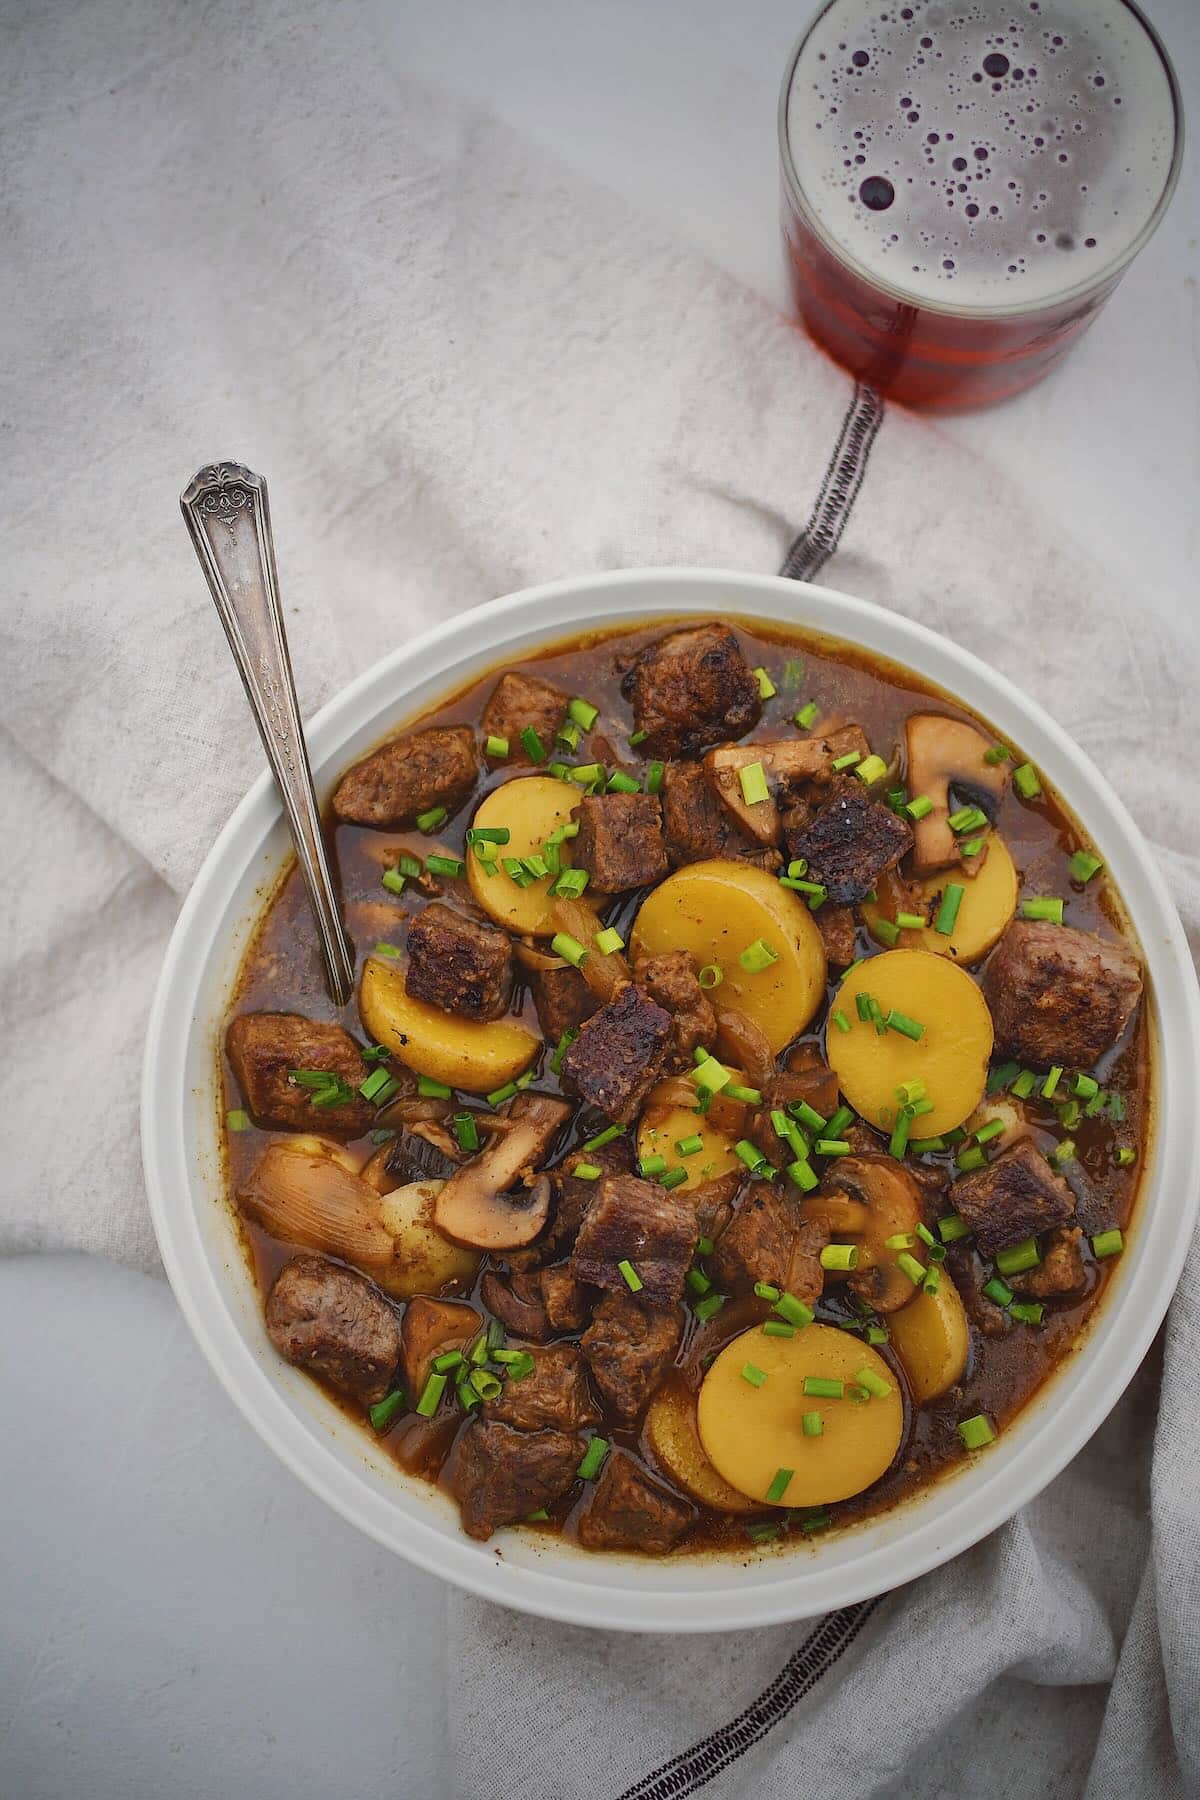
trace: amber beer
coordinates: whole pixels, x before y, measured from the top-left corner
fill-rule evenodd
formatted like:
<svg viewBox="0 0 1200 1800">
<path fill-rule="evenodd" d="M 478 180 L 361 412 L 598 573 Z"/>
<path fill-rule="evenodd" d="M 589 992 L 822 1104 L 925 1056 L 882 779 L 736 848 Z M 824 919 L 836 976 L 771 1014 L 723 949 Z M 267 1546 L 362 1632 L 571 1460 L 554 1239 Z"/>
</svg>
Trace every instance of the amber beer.
<svg viewBox="0 0 1200 1800">
<path fill-rule="evenodd" d="M 922 408 L 968 408 L 1003 399 L 1042 378 L 1094 317 L 1166 209 L 1178 173 L 1183 129 L 1178 87 L 1164 48 L 1140 12 L 1125 0 L 827 0 L 797 46 L 784 79 L 780 108 L 784 230 L 795 303 L 807 331 L 839 362 L 895 399 Z"/>
</svg>

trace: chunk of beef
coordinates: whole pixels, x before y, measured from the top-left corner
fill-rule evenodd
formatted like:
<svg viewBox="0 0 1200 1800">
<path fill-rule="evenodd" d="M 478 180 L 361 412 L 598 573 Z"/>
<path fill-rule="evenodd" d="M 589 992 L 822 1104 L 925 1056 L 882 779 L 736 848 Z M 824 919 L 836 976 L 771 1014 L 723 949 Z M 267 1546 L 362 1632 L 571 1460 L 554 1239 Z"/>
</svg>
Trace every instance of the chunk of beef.
<svg viewBox="0 0 1200 1800">
<path fill-rule="evenodd" d="M 400 828 L 413 825 L 420 814 L 441 805 L 452 815 L 469 796 L 475 784 L 479 768 L 473 731 L 467 725 L 427 728 L 388 743 L 350 769 L 336 788 L 331 807 L 339 820 L 380 828 Z"/>
<path fill-rule="evenodd" d="M 678 762 L 666 764 L 662 789 L 662 809 L 667 850 L 672 862 L 677 865 L 713 858 L 736 858 L 753 852 L 755 847 L 716 793 L 697 764 Z"/>
<path fill-rule="evenodd" d="M 884 871 L 894 866 L 912 845 L 912 827 L 883 802 L 872 798 L 860 782 L 850 778 L 834 785 L 826 802 L 809 818 L 801 818 L 796 808 L 784 817 L 784 835 L 788 858 L 806 858 L 811 878 L 824 884 L 834 904 L 854 904 L 865 898 Z"/>
<path fill-rule="evenodd" d="M 665 1065 L 672 1037 L 671 1015 L 632 983 L 620 990 L 615 998 L 586 1021 L 563 1057 L 562 1070 L 567 1086 L 615 1122 L 627 1123 L 634 1118 Z"/>
<path fill-rule="evenodd" d="M 756 678 L 744 657 L 733 632 L 723 624 L 715 623 L 676 631 L 647 647 L 623 678 L 622 690 L 633 702 L 635 729 L 644 733 L 644 749 L 647 755 L 662 757 L 693 757 L 719 742 L 739 738 L 759 721 L 762 705 Z"/>
<path fill-rule="evenodd" d="M 1090 933 L 1048 922 L 1018 919 L 1009 925 L 986 966 L 981 987 L 993 1016 L 997 1053 L 1041 1066 L 1089 1067 L 1120 1038 L 1141 997 L 1143 980 L 1139 959 L 1125 943 L 1104 940 Z"/>
<path fill-rule="evenodd" d="M 438 901 L 426 904 L 409 925 L 406 991 L 413 998 L 478 1021 L 493 1021 L 508 1010 L 513 988 L 513 948 L 505 931 L 467 917 Z"/>
<path fill-rule="evenodd" d="M 565 962 L 559 968 L 533 965 L 528 970 L 528 981 L 540 1027 L 547 1042 L 556 1046 L 568 1029 L 577 1029 L 596 1009 L 598 1001 L 577 969 Z"/>
<path fill-rule="evenodd" d="M 657 1481 L 626 1451 L 610 1450 L 587 1507 L 580 1516 L 578 1526 L 579 1541 L 590 1550 L 628 1550 L 662 1554 L 672 1550 L 697 1516 L 695 1507 Z"/>
<path fill-rule="evenodd" d="M 501 1396 L 487 1403 L 487 1416 L 526 1431 L 550 1428 L 562 1431 L 573 1431 L 598 1423 L 599 1415 L 588 1389 L 585 1365 L 576 1346 L 563 1344 L 530 1351 L 535 1363 L 533 1371 L 524 1376 L 507 1376 Z"/>
<path fill-rule="evenodd" d="M 760 1281 L 785 1290 L 809 1304 L 822 1293 L 824 1277 L 819 1254 L 829 1240 L 828 1232 L 814 1220 L 805 1219 L 794 1202 L 770 1183 L 758 1182 L 749 1187 L 727 1228 L 717 1240 L 707 1268 L 717 1288 L 733 1294 L 749 1293 Z"/>
<path fill-rule="evenodd" d="M 1069 1221 L 1074 1211 L 1074 1198 L 1066 1181 L 1054 1171 L 1029 1139 L 1018 1142 L 989 1165 L 958 1178 L 951 1188 L 951 1204 L 973 1229 L 978 1247 L 984 1257 Z"/>
<path fill-rule="evenodd" d="M 501 1321 L 507 1330 L 522 1338 L 541 1343 L 554 1334 L 546 1309 L 538 1272 L 517 1271 L 504 1275 L 489 1269 L 483 1276 L 480 1288 L 480 1297 L 487 1310 Z"/>
<path fill-rule="evenodd" d="M 698 980 L 694 960 L 688 952 L 682 950 L 639 959 L 634 970 L 636 983 L 672 1016 L 672 1064 L 680 1068 L 693 1068 L 693 1051 L 700 1046 L 712 1046 L 716 1031 L 716 1015 Z"/>
<path fill-rule="evenodd" d="M 606 1178 L 581 1224 L 570 1263 L 576 1278 L 597 1286 L 628 1292 L 628 1286 L 619 1266 L 623 1261 L 631 1264 L 642 1284 L 639 1292 L 649 1304 L 679 1300 L 700 1233 L 691 1201 L 655 1184 L 627 1175 Z"/>
<path fill-rule="evenodd" d="M 577 1331 L 586 1325 L 590 1313 L 591 1297 L 589 1290 L 577 1279 L 569 1268 L 557 1266 L 540 1270 L 539 1278 L 544 1308 L 551 1327 L 556 1332 Z"/>
<path fill-rule="evenodd" d="M 844 968 L 854 961 L 856 953 L 857 920 L 852 907 L 825 902 L 813 916 L 819 932 L 827 960 L 834 968 Z"/>
<path fill-rule="evenodd" d="M 606 1294 L 597 1304 L 591 1324 L 579 1342 L 603 1402 L 624 1421 L 630 1422 L 643 1410 L 673 1362 L 682 1336 L 683 1322 L 681 1308 L 644 1305 L 639 1297 L 626 1291 Z"/>
<path fill-rule="evenodd" d="M 459 1503 L 464 1531 L 473 1538 L 486 1541 L 497 1528 L 522 1520 L 557 1501 L 572 1485 L 584 1450 L 584 1438 L 555 1430 L 521 1431 L 499 1420 L 480 1418 L 460 1435 L 448 1473 L 451 1490 Z"/>
<path fill-rule="evenodd" d="M 651 794 L 614 792 L 583 797 L 573 816 L 579 821 L 579 831 L 574 843 L 574 862 L 589 872 L 592 887 L 604 893 L 617 893 L 656 882 L 667 874 L 669 866 L 663 835 L 660 799 Z"/>
<path fill-rule="evenodd" d="M 276 1350 L 288 1361 L 322 1377 L 337 1389 L 369 1406 L 386 1396 L 392 1384 L 401 1351 L 400 1323 L 392 1308 L 360 1272 L 314 1255 L 297 1255 L 282 1267 L 271 1288 L 265 1308 L 266 1330 Z"/>
<path fill-rule="evenodd" d="M 247 1108 L 260 1126 L 357 1134 L 369 1128 L 375 1109 L 357 1093 L 370 1072 L 353 1038 L 339 1025 L 310 1020 L 298 1014 L 249 1013 L 233 1019 L 226 1034 L 226 1049 Z M 294 1084 L 288 1077 L 291 1070 L 330 1073 L 350 1089 L 350 1097 L 336 1105 L 313 1106 L 314 1089 Z"/>
<path fill-rule="evenodd" d="M 539 1268 L 560 1258 L 573 1246 L 582 1219 L 598 1194 L 599 1180 L 574 1177 L 569 1171 L 583 1159 L 600 1168 L 604 1174 L 623 1174 L 632 1169 L 633 1147 L 631 1138 L 624 1136 L 584 1155 L 578 1148 L 569 1151 L 561 1164 L 549 1172 L 554 1196 L 554 1206 L 547 1231 L 528 1249 L 508 1252 L 505 1259 L 512 1269 Z"/>
<path fill-rule="evenodd" d="M 1085 1286 L 1086 1274 L 1081 1248 L 1083 1234 L 1080 1227 L 1057 1229 L 1050 1234 L 1042 1248 L 1042 1261 L 1035 1268 L 1006 1277 L 1010 1285 L 1021 1293 L 1041 1300 L 1076 1292 Z"/>
<path fill-rule="evenodd" d="M 485 740 L 489 736 L 507 739 L 509 749 L 506 765 L 529 763 L 536 760 L 521 742 L 521 731 L 531 728 L 536 732 L 548 758 L 551 754 L 555 736 L 563 721 L 569 697 L 551 683 L 538 677 L 511 670 L 502 676 L 490 695 L 481 717 L 480 728 Z"/>
</svg>

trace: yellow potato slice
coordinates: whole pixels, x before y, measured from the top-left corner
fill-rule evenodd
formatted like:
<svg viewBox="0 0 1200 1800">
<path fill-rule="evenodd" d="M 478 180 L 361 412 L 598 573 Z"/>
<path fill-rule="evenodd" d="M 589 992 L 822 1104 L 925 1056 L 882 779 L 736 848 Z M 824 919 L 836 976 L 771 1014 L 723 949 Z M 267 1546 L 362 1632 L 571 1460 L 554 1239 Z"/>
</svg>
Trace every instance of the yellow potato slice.
<svg viewBox="0 0 1200 1800">
<path fill-rule="evenodd" d="M 809 1023 L 825 992 L 826 960 L 820 934 L 806 905 L 768 873 L 743 862 L 715 859 L 695 863 L 668 877 L 648 896 L 639 911 L 632 935 L 632 956 L 654 955 L 680 949 L 690 952 L 699 967 L 715 964 L 722 969 L 723 981 L 711 996 L 718 1006 L 743 1012 L 762 1029 L 773 1052 L 778 1052 Z M 738 956 L 761 939 L 779 958 L 760 972 L 743 969 Z"/>
<path fill-rule="evenodd" d="M 394 1255 L 380 1282 L 392 1295 L 406 1299 L 418 1294 L 434 1295 L 452 1284 L 464 1289 L 472 1284 L 481 1260 L 479 1253 L 451 1242 L 438 1230 L 434 1217 L 435 1201 L 445 1182 L 436 1179 L 402 1185 L 382 1198 L 379 1221 L 394 1239 Z"/>
<path fill-rule="evenodd" d="M 637 1150 L 639 1161 L 655 1155 L 665 1156 L 668 1166 L 682 1166 L 687 1172 L 687 1180 L 676 1188 L 675 1192 L 685 1192 L 697 1188 L 742 1165 L 734 1150 L 732 1139 L 712 1126 L 705 1117 L 684 1106 L 657 1104 L 653 1090 L 647 1100 L 638 1129 Z M 701 1150 L 684 1158 L 676 1149 L 677 1142 L 696 1135 L 703 1141 Z"/>
<path fill-rule="evenodd" d="M 407 996 L 403 970 L 374 956 L 366 961 L 360 983 L 359 1012 L 368 1034 L 374 1041 L 384 1044 L 410 1069 L 470 1093 L 487 1094 L 512 1080 L 529 1066 L 539 1049 L 540 1039 L 510 1019 L 483 1024 L 451 1014 Z"/>
<path fill-rule="evenodd" d="M 952 933 L 946 936 L 929 927 L 923 930 L 902 929 L 896 947 L 926 950 L 965 964 L 977 962 L 996 944 L 1016 910 L 1019 885 L 1018 874 L 1004 840 L 994 833 L 989 837 L 987 854 L 974 881 L 962 882 L 957 871 L 943 871 L 907 885 L 895 870 L 886 872 L 877 883 L 878 900 L 862 904 L 862 915 L 870 928 L 879 917 L 894 923 L 898 911 L 922 913 L 929 907 L 933 918 L 948 881 L 956 881 L 965 888 Z"/>
<path fill-rule="evenodd" d="M 918 1292 L 914 1299 L 887 1319 L 892 1343 L 907 1376 L 913 1403 L 919 1406 L 945 1392 L 960 1379 L 967 1363 L 970 1339 L 966 1313 L 956 1287 L 943 1266 L 939 1272 L 939 1284 L 935 1293 Z"/>
<path fill-rule="evenodd" d="M 914 950 L 896 949 L 870 959 L 849 970 L 834 999 L 831 1012 L 840 1010 L 852 1027 L 847 1032 L 828 1026 L 825 1052 L 845 1098 L 869 1124 L 891 1130 L 898 1111 L 897 1088 L 905 1082 L 921 1079 L 934 1109 L 917 1120 L 912 1136 L 932 1137 L 959 1126 L 978 1105 L 985 1088 L 988 1061 L 993 1047 L 993 1024 L 986 1004 L 972 977 L 952 962 Z M 880 1035 L 872 1023 L 859 1020 L 856 1001 L 860 993 L 877 999 L 885 1017 L 892 1009 L 925 1026 L 919 1042 L 891 1029 Z"/>
<path fill-rule="evenodd" d="M 901 1444 L 904 1421 L 903 1397 L 893 1372 L 874 1350 L 834 1327 L 812 1324 L 792 1338 L 767 1337 L 758 1326 L 738 1336 L 716 1357 L 699 1392 L 697 1419 L 701 1445 L 720 1476 L 755 1501 L 790 1506 L 822 1505 L 845 1499 L 870 1486 L 888 1470 Z M 853 1384 L 864 1367 L 887 1386 L 887 1392 L 864 1401 L 806 1396 L 803 1383 L 809 1375 Z M 823 1428 L 819 1436 L 804 1435 L 803 1414 L 819 1413 Z M 747 1364 L 767 1375 L 757 1387 L 742 1374 Z M 781 1469 L 793 1471 L 781 1494 L 772 1488 Z"/>
<path fill-rule="evenodd" d="M 550 875 L 521 888 L 505 871 L 499 858 L 518 858 L 541 852 L 550 834 L 560 825 L 569 822 L 572 809 L 580 803 L 580 788 L 550 776 L 513 778 L 491 792 L 481 803 L 471 823 L 475 828 L 508 828 L 509 842 L 499 846 L 495 873 L 488 876 L 472 850 L 466 855 L 468 882 L 475 900 L 498 924 L 517 935 L 551 937 L 557 930 L 548 893 L 553 879 Z M 570 839 L 559 846 L 562 867 L 570 866 Z"/>
<path fill-rule="evenodd" d="M 754 1503 L 723 1479 L 704 1453 L 697 1430 L 695 1398 L 682 1382 L 668 1381 L 658 1391 L 647 1413 L 645 1423 L 645 1441 L 652 1455 L 669 1478 L 703 1504 L 720 1511 L 739 1513 L 756 1510 Z"/>
</svg>

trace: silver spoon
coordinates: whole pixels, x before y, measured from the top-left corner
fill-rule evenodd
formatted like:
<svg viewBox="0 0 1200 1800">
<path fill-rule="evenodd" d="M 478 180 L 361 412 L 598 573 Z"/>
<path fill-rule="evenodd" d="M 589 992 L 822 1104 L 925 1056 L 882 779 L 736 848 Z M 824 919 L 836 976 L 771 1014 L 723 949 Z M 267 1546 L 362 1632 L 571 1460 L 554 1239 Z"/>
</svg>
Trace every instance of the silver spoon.
<svg viewBox="0 0 1200 1800">
<path fill-rule="evenodd" d="M 235 462 L 202 467 L 180 497 L 181 510 L 240 673 L 284 807 L 319 936 L 330 994 L 339 1006 L 348 1003 L 354 988 L 354 959 L 333 886 L 294 685 L 281 606 L 266 481 Z"/>
</svg>

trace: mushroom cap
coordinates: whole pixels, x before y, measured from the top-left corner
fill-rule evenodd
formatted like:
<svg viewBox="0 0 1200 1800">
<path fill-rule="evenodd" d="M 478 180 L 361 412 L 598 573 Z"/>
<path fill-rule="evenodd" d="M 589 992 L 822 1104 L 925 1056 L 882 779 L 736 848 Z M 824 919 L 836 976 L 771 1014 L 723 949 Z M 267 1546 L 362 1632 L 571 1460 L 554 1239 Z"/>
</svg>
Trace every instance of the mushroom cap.
<svg viewBox="0 0 1200 1800">
<path fill-rule="evenodd" d="M 841 1158 L 831 1178 L 838 1184 L 827 1194 L 815 1194 L 803 1204 L 805 1215 L 826 1224 L 832 1233 L 855 1240 L 859 1253 L 855 1270 L 846 1277 L 850 1290 L 880 1313 L 892 1312 L 914 1299 L 914 1283 L 897 1264 L 905 1246 L 888 1247 L 887 1238 L 902 1236 L 915 1238 L 916 1228 L 922 1217 L 920 1191 L 912 1175 L 890 1156 L 868 1155 Z"/>
<path fill-rule="evenodd" d="M 992 743 L 974 725 L 942 715 L 921 713 L 910 715 L 905 724 L 908 789 L 913 798 L 924 794 L 932 803 L 932 810 L 915 823 L 912 868 L 922 875 L 941 869 L 958 866 L 969 876 L 977 872 L 980 859 L 962 860 L 956 838 L 949 825 L 951 786 L 969 796 L 994 822 L 997 805 L 1007 786 L 1009 775 L 1007 763 L 988 764 L 984 758 Z"/>
<path fill-rule="evenodd" d="M 567 1102 L 544 1095 L 523 1095 L 513 1105 L 506 1132 L 491 1139 L 484 1150 L 448 1179 L 436 1199 L 435 1220 L 438 1230 L 458 1244 L 491 1252 L 530 1245 L 547 1225 L 551 1204 L 550 1182 L 543 1175 L 520 1195 L 512 1198 L 508 1192 L 539 1163 L 571 1108 Z"/>
</svg>

